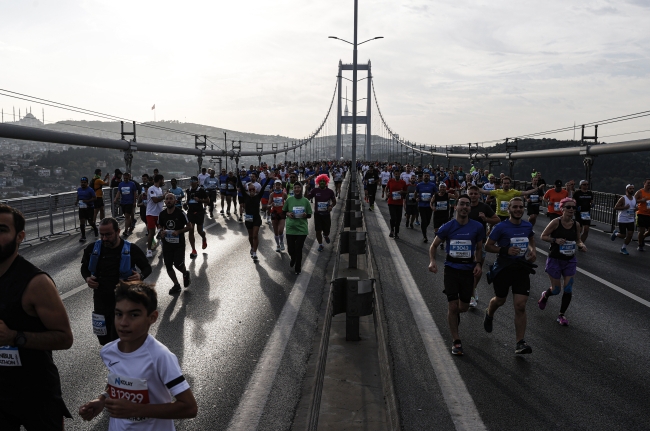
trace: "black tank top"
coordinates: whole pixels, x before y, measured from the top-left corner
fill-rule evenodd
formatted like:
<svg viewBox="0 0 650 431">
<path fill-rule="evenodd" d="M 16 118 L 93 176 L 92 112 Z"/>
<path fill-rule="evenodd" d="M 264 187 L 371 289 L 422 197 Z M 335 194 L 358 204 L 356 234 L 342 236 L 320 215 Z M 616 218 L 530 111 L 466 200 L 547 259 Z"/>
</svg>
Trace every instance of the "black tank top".
<svg viewBox="0 0 650 431">
<path fill-rule="evenodd" d="M 61 385 L 58 371 L 52 360 L 52 351 L 19 348 L 18 350 L 22 366 L 0 366 L 0 396 L 0 400 L 30 402 L 44 396 L 49 400 L 54 399 L 59 400 L 63 415 L 70 416 L 61 397 Z M 25 332 L 44 332 L 48 330 L 39 318 L 28 315 L 22 307 L 22 298 L 27 286 L 34 277 L 40 274 L 47 274 L 26 260 L 19 254 L 7 271 L 0 279 L 0 317 L 10 329 Z"/>
<path fill-rule="evenodd" d="M 556 243 L 551 243 L 549 257 L 562 260 L 569 260 L 573 258 L 577 249 L 576 243 L 577 239 L 576 223 L 574 220 L 570 229 L 564 227 L 560 218 L 558 228 L 553 231 L 550 236 L 557 239 L 562 238 L 567 241 L 562 247 Z"/>
</svg>

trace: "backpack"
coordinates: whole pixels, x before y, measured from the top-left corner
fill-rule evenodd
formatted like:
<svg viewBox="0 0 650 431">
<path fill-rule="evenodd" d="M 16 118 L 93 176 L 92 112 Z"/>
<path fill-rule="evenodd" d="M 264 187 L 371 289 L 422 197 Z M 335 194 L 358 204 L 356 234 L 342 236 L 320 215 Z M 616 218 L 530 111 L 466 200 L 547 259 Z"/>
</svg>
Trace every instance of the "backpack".
<svg viewBox="0 0 650 431">
<path fill-rule="evenodd" d="M 132 271 L 134 267 L 131 263 L 131 255 L 130 253 L 131 243 L 127 241 L 124 241 L 121 256 L 119 269 L 120 279 L 125 280 L 133 274 Z M 96 271 L 99 258 L 101 252 L 102 240 L 97 240 L 94 245 L 93 251 L 90 257 L 88 268 L 92 275 L 94 276 Z"/>
</svg>

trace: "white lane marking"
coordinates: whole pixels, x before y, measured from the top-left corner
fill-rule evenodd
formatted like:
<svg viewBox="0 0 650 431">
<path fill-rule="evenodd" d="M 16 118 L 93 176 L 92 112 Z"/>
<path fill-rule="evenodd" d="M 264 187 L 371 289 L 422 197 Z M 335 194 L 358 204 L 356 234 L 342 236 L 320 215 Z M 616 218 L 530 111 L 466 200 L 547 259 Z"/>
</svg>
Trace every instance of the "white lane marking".
<svg viewBox="0 0 650 431">
<path fill-rule="evenodd" d="M 317 252 L 318 242 L 314 241 L 312 246 L 303 265 L 302 272 L 298 277 L 282 310 L 271 335 L 257 364 L 228 429 L 233 430 L 244 430 L 248 431 L 257 429 L 270 392 L 291 334 L 314 268 L 319 253 Z"/>
<path fill-rule="evenodd" d="M 87 284 L 83 284 L 78 287 L 67 292 L 63 294 L 61 294 L 61 299 L 64 300 L 76 294 L 85 290 L 86 289 L 90 289 Z"/>
<path fill-rule="evenodd" d="M 618 286 L 594 274 L 582 269 L 578 266 L 577 271 L 595 280 L 608 287 L 628 297 L 645 306 L 650 308 L 650 302 L 633 294 Z M 539 248 L 535 248 L 538 252 L 548 256 L 548 252 L 545 251 Z"/>
<path fill-rule="evenodd" d="M 394 266 L 411 309 L 430 361 L 435 373 L 443 396 L 456 430 L 487 430 L 486 426 L 481 419 L 480 415 L 451 355 L 449 347 L 444 341 L 439 329 L 436 325 L 411 273 L 395 241 L 389 237 L 390 231 L 377 206 L 374 211 L 390 253 L 393 258 Z"/>
</svg>

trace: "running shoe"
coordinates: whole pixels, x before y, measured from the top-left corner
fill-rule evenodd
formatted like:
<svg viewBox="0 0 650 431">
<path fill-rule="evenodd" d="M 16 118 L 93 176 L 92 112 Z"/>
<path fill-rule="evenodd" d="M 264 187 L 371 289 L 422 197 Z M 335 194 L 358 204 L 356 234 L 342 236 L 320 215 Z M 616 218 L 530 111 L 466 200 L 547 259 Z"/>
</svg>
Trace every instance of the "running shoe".
<svg viewBox="0 0 650 431">
<path fill-rule="evenodd" d="M 618 230 L 614 230 L 611 235 L 610 237 L 611 241 L 615 241 L 616 237 L 617 239 L 617 235 L 619 232 Z"/>
<path fill-rule="evenodd" d="M 415 225 L 420 226 L 421 224 L 419 220 L 416 220 L 415 223 Z"/>
<path fill-rule="evenodd" d="M 220 212 L 220 214 L 224 214 L 224 210 L 222 209 Z"/>
<path fill-rule="evenodd" d="M 122 232 L 122 236 L 127 237 L 129 235 L 128 230 L 129 229 L 125 229 L 123 233 Z"/>
<path fill-rule="evenodd" d="M 153 257 L 153 253 L 151 249 L 148 249 L 146 253 L 146 257 L 149 258 Z"/>
<path fill-rule="evenodd" d="M 331 242 L 329 236 L 324 236 L 325 241 L 327 244 L 331 244 L 329 243 Z"/>
<path fill-rule="evenodd" d="M 238 222 L 242 223 L 242 221 L 243 221 L 241 217 L 238 217 Z"/>
<path fill-rule="evenodd" d="M 523 339 L 518 342 L 517 341 L 515 353 L 518 354 L 530 354 L 532 353 L 532 349 Z"/>
<path fill-rule="evenodd" d="M 399 235 L 397 234 L 395 234 L 394 239 L 397 240 L 399 239 Z"/>
<path fill-rule="evenodd" d="M 226 214 L 229 216 L 230 216 L 230 210 L 227 210 Z"/>
<path fill-rule="evenodd" d="M 284 243 L 281 243 L 280 246 L 280 250 L 283 251 L 285 250 L 285 247 Z"/>
<path fill-rule="evenodd" d="M 277 245 L 276 250 L 276 252 L 281 252 L 281 248 L 280 245 Z"/>
<path fill-rule="evenodd" d="M 186 271 L 183 275 L 183 283 L 184 287 L 188 287 L 191 284 L 190 275 L 189 271 Z"/>
<path fill-rule="evenodd" d="M 252 258 L 254 262 L 258 262 L 259 261 L 258 257 L 256 253 L 255 252 L 252 256 Z"/>
<path fill-rule="evenodd" d="M 428 238 L 426 237 L 423 238 L 423 243 L 428 243 Z"/>
<path fill-rule="evenodd" d="M 475 308 L 477 305 L 477 301 L 475 297 L 471 297 L 469 305 L 470 308 Z"/>
<path fill-rule="evenodd" d="M 644 251 L 644 246 L 639 246 L 637 249 L 637 251 L 644 252 L 645 250 Z"/>
<path fill-rule="evenodd" d="M 321 243 L 318 248 L 318 251 L 321 252 L 324 250 L 324 247 Z"/>
<path fill-rule="evenodd" d="M 568 326 L 569 322 L 568 321 L 564 315 L 560 314 L 557 319 L 557 322 L 562 326 Z"/>
<path fill-rule="evenodd" d="M 93 227 L 95 237 L 97 238 L 99 235 L 98 229 L 97 227 Z"/>
<path fill-rule="evenodd" d="M 629 256 L 629 253 L 626 248 L 621 248 L 620 253 L 627 256 L 628 254 Z"/>
<path fill-rule="evenodd" d="M 175 284 L 169 291 L 170 296 L 171 295 L 174 295 L 180 293 L 182 289 L 181 290 L 181 286 L 179 284 Z"/>
<path fill-rule="evenodd" d="M 301 271 L 295 271 L 295 275 L 300 275 L 301 273 Z"/>
<path fill-rule="evenodd" d="M 488 316 L 488 309 L 485 310 L 484 324 L 484 328 L 486 332 L 491 333 L 493 329 L 493 317 Z"/>
<path fill-rule="evenodd" d="M 207 242 L 206 238 L 203 238 L 202 245 L 202 249 L 206 249 L 207 247 Z"/>
<path fill-rule="evenodd" d="M 82 243 L 86 242 L 86 237 L 84 236 L 85 237 L 81 237 L 79 240 L 80 243 Z"/>
<path fill-rule="evenodd" d="M 544 291 L 538 301 L 538 306 L 540 310 L 544 310 L 546 307 L 548 298 L 546 296 Z"/>
<path fill-rule="evenodd" d="M 394 232 L 392 229 L 389 234 L 389 237 L 392 238 L 394 237 Z"/>
<path fill-rule="evenodd" d="M 193 249 L 191 253 L 190 252 L 190 257 L 191 259 L 195 259 L 197 256 L 197 251 Z"/>
<path fill-rule="evenodd" d="M 461 356 L 463 355 L 463 351 L 461 341 L 459 340 L 457 340 L 452 343 L 452 347 L 451 351 L 452 355 Z"/>
<path fill-rule="evenodd" d="M 294 261 L 293 257 L 290 261 L 290 267 L 294 267 L 295 263 L 295 259 Z"/>
</svg>

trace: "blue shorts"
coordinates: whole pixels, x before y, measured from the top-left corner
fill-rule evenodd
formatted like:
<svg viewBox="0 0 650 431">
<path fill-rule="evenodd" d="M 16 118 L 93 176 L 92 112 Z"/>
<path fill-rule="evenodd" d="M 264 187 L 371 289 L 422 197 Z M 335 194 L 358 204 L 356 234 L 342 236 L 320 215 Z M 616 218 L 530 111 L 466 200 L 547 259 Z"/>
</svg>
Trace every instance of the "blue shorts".
<svg viewBox="0 0 650 431">
<path fill-rule="evenodd" d="M 576 274 L 577 270 L 577 260 L 575 256 L 569 260 L 565 260 L 548 257 L 546 263 L 545 270 L 549 275 L 551 277 L 555 279 L 560 279 L 563 277 L 572 276 Z"/>
</svg>

